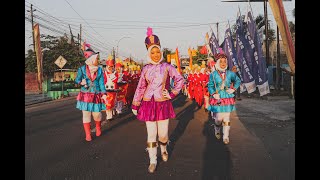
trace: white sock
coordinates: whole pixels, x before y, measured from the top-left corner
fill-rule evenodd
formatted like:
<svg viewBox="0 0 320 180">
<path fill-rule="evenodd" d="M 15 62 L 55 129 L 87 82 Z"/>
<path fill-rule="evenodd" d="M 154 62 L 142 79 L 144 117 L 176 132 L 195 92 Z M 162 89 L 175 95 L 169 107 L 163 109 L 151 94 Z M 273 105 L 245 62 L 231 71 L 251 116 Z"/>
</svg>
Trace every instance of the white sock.
<svg viewBox="0 0 320 180">
<path fill-rule="evenodd" d="M 152 147 L 154 148 L 147 148 L 149 154 L 150 164 L 157 164 L 157 147 Z"/>
</svg>

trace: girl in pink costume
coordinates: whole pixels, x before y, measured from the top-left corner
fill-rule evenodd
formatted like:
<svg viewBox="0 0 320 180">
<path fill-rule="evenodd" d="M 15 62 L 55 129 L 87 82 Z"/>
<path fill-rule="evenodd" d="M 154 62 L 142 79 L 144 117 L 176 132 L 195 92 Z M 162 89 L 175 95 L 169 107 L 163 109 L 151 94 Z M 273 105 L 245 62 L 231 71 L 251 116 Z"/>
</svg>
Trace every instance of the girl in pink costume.
<svg viewBox="0 0 320 180">
<path fill-rule="evenodd" d="M 149 154 L 150 162 L 148 169 L 149 173 L 153 173 L 155 171 L 157 164 L 157 149 L 158 145 L 157 140 L 157 135 L 158 133 L 162 159 L 165 163 L 168 159 L 168 154 L 167 150 L 169 118 L 175 118 L 174 110 L 170 100 L 178 95 L 184 83 L 184 79 L 173 66 L 163 61 L 163 53 L 160 47 L 160 41 L 158 36 L 152 34 L 152 29 L 148 28 L 147 36 L 145 39 L 145 44 L 148 51 L 148 57 L 149 63 L 143 67 L 138 85 L 133 99 L 132 108 L 133 113 L 137 115 L 137 119 L 146 123 L 147 133 L 147 149 Z M 170 89 L 170 77 L 174 80 L 175 86 Z"/>
</svg>

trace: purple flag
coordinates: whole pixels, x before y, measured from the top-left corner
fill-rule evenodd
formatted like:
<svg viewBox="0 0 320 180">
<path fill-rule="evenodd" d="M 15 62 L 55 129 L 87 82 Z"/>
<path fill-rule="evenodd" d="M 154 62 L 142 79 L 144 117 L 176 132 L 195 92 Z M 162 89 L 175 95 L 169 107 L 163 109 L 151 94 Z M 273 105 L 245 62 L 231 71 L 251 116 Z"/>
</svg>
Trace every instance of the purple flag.
<svg viewBox="0 0 320 180">
<path fill-rule="evenodd" d="M 257 84 L 260 94 L 260 96 L 270 93 L 270 88 L 269 90 L 267 71 L 265 58 L 263 57 L 261 40 L 258 34 L 258 32 L 256 28 L 256 25 L 253 19 L 250 10 L 247 15 L 247 20 L 246 37 L 247 41 L 250 45 L 250 47 L 253 52 L 252 56 L 253 58 L 252 65 L 256 84 Z"/>
<path fill-rule="evenodd" d="M 236 22 L 237 23 L 236 36 L 236 46 L 237 58 L 239 62 L 241 75 L 242 75 L 243 83 L 249 94 L 255 91 L 256 90 L 256 86 L 255 82 L 249 62 L 251 61 L 248 47 L 245 47 L 246 44 L 244 44 L 245 42 L 243 23 L 240 17 L 239 15 Z"/>
<path fill-rule="evenodd" d="M 228 61 L 228 66 L 230 70 L 233 66 L 236 66 L 240 76 L 241 82 L 243 82 L 243 80 L 240 69 L 238 62 L 237 55 L 234 45 L 231 35 L 231 31 L 230 28 L 227 28 L 225 35 L 224 42 L 222 43 L 223 47 L 223 51 L 224 51 L 227 57 Z"/>
<path fill-rule="evenodd" d="M 209 39 L 209 43 L 210 49 L 214 56 L 215 53 L 216 55 L 219 47 L 219 46 L 218 42 L 215 36 L 213 30 L 211 36 Z"/>
</svg>

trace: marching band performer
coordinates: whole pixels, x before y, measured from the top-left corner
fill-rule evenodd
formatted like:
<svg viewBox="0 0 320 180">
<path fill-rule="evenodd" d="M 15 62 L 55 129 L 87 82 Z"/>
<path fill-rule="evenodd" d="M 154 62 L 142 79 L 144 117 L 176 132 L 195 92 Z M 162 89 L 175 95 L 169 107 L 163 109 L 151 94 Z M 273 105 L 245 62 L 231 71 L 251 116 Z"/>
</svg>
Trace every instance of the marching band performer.
<svg viewBox="0 0 320 180">
<path fill-rule="evenodd" d="M 106 108 L 106 119 L 107 121 L 112 119 L 114 114 L 114 110 L 116 102 L 117 88 L 118 90 L 117 83 L 118 79 L 114 71 L 114 61 L 112 58 L 112 56 L 108 56 L 108 58 L 106 62 L 106 69 L 104 73 L 104 83 L 107 93 L 107 97 L 105 102 Z"/>
<path fill-rule="evenodd" d="M 208 110 L 215 113 L 215 136 L 220 140 L 220 126 L 222 122 L 223 128 L 223 142 L 228 145 L 229 141 L 230 121 L 230 112 L 234 111 L 235 109 L 234 91 L 240 86 L 240 78 L 233 72 L 227 69 L 227 56 L 221 51 L 215 56 L 217 61 L 215 65 L 216 71 L 210 74 L 210 77 L 208 85 L 208 90 L 210 94 L 213 98 L 210 99 L 210 104 Z M 233 87 L 231 87 L 231 83 L 234 83 Z"/>
<path fill-rule="evenodd" d="M 96 136 L 101 136 L 101 122 L 102 116 L 101 111 L 106 109 L 102 99 L 106 100 L 106 90 L 104 85 L 104 81 L 103 72 L 102 68 L 98 66 L 99 54 L 95 52 L 91 49 L 89 44 L 84 43 L 83 49 L 84 50 L 84 55 L 86 59 L 85 64 L 78 69 L 77 76 L 74 83 L 82 85 L 80 91 L 77 97 L 77 101 L 76 108 L 82 110 L 83 118 L 83 124 L 86 137 L 85 136 L 86 141 L 92 141 L 91 132 L 91 126 L 90 128 L 91 117 L 92 115 L 95 122 L 96 128 Z"/>
<path fill-rule="evenodd" d="M 117 58 L 116 65 L 115 64 L 116 70 L 116 75 L 118 78 L 117 84 L 119 91 L 117 94 L 116 110 L 117 114 L 121 114 L 124 106 L 126 104 L 126 100 L 125 98 L 127 91 L 127 85 L 128 87 L 127 81 L 128 81 L 127 77 L 128 76 L 123 73 L 123 66 L 122 62 L 120 58 Z"/>
<path fill-rule="evenodd" d="M 146 123 L 147 133 L 147 150 L 149 154 L 150 164 L 148 168 L 148 173 L 154 173 L 157 165 L 157 148 L 158 146 L 157 139 L 158 134 L 162 160 L 166 162 L 168 159 L 168 154 L 167 150 L 169 118 L 174 118 L 175 116 L 174 110 L 170 100 L 178 95 L 183 85 L 183 78 L 180 74 L 174 67 L 163 60 L 163 53 L 161 50 L 159 37 L 153 34 L 152 33 L 152 29 L 148 27 L 147 36 L 145 39 L 145 44 L 148 51 L 148 57 L 149 63 L 142 68 L 141 76 L 135 93 L 132 105 L 132 110 L 135 115 L 137 115 L 137 119 Z M 174 80 L 175 86 L 170 90 L 170 77 Z"/>
</svg>

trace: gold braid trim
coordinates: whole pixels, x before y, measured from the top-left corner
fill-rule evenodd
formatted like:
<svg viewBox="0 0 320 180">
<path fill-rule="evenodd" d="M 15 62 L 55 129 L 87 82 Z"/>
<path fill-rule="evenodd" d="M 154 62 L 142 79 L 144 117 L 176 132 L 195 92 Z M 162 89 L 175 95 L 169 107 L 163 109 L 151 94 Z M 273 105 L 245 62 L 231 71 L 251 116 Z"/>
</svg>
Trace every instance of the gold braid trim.
<svg viewBox="0 0 320 180">
<path fill-rule="evenodd" d="M 136 106 L 140 106 L 141 102 L 134 101 L 134 102 L 131 103 Z"/>
<path fill-rule="evenodd" d="M 223 122 L 223 126 L 230 126 L 230 122 L 224 122 L 223 120 L 222 124 Z"/>
<path fill-rule="evenodd" d="M 157 144 L 157 143 L 158 142 L 147 142 L 147 148 L 151 148 L 159 146 Z"/>
</svg>

